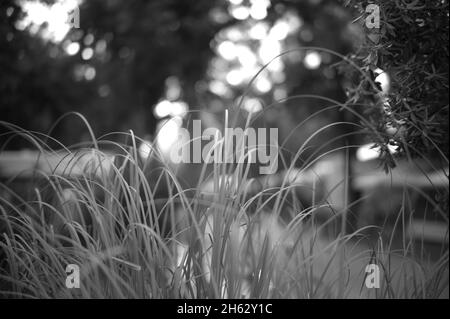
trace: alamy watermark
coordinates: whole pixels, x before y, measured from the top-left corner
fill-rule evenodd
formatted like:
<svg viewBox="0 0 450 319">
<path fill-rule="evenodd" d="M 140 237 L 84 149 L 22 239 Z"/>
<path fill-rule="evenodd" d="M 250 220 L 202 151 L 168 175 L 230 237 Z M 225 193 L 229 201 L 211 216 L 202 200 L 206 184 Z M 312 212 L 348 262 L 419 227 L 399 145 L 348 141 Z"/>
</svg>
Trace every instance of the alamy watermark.
<svg viewBox="0 0 450 319">
<path fill-rule="evenodd" d="M 80 28 L 80 10 L 78 6 L 75 6 L 72 10 L 68 12 L 68 17 L 66 23 L 72 28 Z"/>
<path fill-rule="evenodd" d="M 170 160 L 175 163 L 257 163 L 260 165 L 259 170 L 259 174 L 272 174 L 276 172 L 278 168 L 278 128 L 254 128 L 250 127 L 243 129 L 239 127 L 233 128 L 225 127 L 223 135 L 220 130 L 214 127 L 209 127 L 202 130 L 201 120 L 194 120 L 191 131 L 185 128 L 180 128 L 178 132 L 178 137 L 177 141 L 170 151 Z"/>
<path fill-rule="evenodd" d="M 365 278 L 365 286 L 370 289 L 375 288 L 380 288 L 380 270 L 378 265 L 376 264 L 368 264 L 365 269 L 366 274 L 367 274 Z"/>
<path fill-rule="evenodd" d="M 80 270 L 78 265 L 74 264 L 70 264 L 68 265 L 67 265 L 65 270 L 67 274 L 66 280 L 65 283 L 66 287 L 70 289 L 76 288 L 80 288 Z"/>
<path fill-rule="evenodd" d="M 367 14 L 365 21 L 365 24 L 368 29 L 380 29 L 380 9 L 378 5 L 374 4 L 369 4 L 368 6 L 367 4 L 365 11 Z"/>
</svg>

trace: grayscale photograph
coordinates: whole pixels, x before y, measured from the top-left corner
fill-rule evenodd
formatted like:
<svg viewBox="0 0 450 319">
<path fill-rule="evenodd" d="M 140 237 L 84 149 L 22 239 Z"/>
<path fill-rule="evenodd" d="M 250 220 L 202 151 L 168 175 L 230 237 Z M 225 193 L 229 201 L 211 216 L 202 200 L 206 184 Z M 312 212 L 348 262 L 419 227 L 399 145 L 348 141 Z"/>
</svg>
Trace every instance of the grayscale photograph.
<svg viewBox="0 0 450 319">
<path fill-rule="evenodd" d="M 0 300 L 18 299 L 139 299 L 168 301 L 161 309 L 175 315 L 205 317 L 255 315 L 269 317 L 280 315 L 283 308 L 276 300 L 325 299 L 449 299 L 449 0 L 0 0 Z"/>
</svg>

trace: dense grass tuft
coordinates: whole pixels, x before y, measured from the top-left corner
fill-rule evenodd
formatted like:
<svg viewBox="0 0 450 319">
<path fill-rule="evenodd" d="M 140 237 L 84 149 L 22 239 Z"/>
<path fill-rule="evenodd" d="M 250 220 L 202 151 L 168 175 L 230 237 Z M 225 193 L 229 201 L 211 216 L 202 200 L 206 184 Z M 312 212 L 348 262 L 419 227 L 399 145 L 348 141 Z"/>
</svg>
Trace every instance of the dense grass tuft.
<svg viewBox="0 0 450 319">
<path fill-rule="evenodd" d="M 348 203 L 337 212 L 325 199 L 304 207 L 296 195 L 301 185 L 290 178 L 309 168 L 286 167 L 278 185 L 270 185 L 270 179 L 257 190 L 250 191 L 254 179 L 249 177 L 249 166 L 245 164 L 234 165 L 215 164 L 208 170 L 205 166 L 198 178 L 197 187 L 185 189 L 174 168 L 164 164 L 163 156 L 155 149 L 149 160 L 143 161 L 138 154 L 139 139 L 131 132 L 127 134 L 130 142 L 124 145 L 102 138 L 73 150 L 62 146 L 58 152 L 49 148 L 48 137 L 9 125 L 11 131 L 29 140 L 45 159 L 58 154 L 58 163 L 48 163 L 51 172 L 33 171 L 30 184 L 36 187 L 27 195 L 15 193 L 11 186 L 18 177 L 1 184 L 3 195 L 0 199 L 1 253 L 0 296 L 10 298 L 280 298 L 428 298 L 448 296 L 448 245 L 444 245 L 438 261 L 431 261 L 421 257 L 425 248 L 404 235 L 410 219 L 406 213 L 406 195 L 392 233 L 387 237 L 383 235 L 383 229 L 368 225 L 353 232 L 347 230 L 347 217 L 358 203 Z M 365 285 L 365 266 L 370 263 L 378 264 L 381 270 L 380 289 L 367 289 Z M 79 290 L 65 288 L 67 264 L 79 264 L 81 283 Z M 315 216 L 324 211 L 333 211 L 325 221 L 319 222 Z M 392 243 L 397 233 L 404 237 L 399 248 Z M 375 230 L 376 238 L 368 238 L 369 229 Z M 159 169 L 148 175 L 157 161 Z M 349 188 L 349 172 L 343 182 Z M 212 189 L 204 190 L 209 181 Z M 336 230 L 331 236 L 330 229 Z"/>
</svg>

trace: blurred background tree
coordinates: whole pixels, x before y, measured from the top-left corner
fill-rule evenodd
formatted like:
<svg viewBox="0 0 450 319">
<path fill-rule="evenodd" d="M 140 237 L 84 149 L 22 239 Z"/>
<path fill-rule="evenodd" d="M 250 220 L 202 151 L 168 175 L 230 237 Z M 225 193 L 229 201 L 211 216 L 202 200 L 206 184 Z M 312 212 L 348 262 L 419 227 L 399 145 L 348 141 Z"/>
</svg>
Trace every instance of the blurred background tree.
<svg viewBox="0 0 450 319">
<path fill-rule="evenodd" d="M 279 0 L 210 0 L 100 1 L 52 1 L 8 0 L 1 3 L 0 39 L 1 43 L 0 107 L 2 119 L 32 130 L 45 132 L 57 118 L 69 111 L 76 111 L 85 115 L 98 135 L 110 132 L 132 129 L 141 136 L 155 133 L 157 122 L 183 113 L 188 109 L 201 109 L 219 113 L 231 105 L 236 105 L 243 93 L 248 92 L 241 109 L 246 112 L 260 111 L 275 101 L 281 101 L 273 107 L 265 109 L 264 120 L 279 125 L 286 137 L 294 129 L 293 137 L 286 142 L 288 148 L 294 150 L 321 126 L 342 119 L 343 113 L 332 111 L 324 113 L 299 131 L 294 128 L 301 120 L 330 104 L 313 98 L 294 99 L 281 103 L 282 99 L 297 94 L 316 94 L 332 98 L 341 102 L 345 100 L 341 78 L 331 66 L 339 60 L 334 55 L 305 47 L 323 47 L 345 55 L 350 51 L 355 31 L 351 24 L 351 17 L 339 2 L 327 0 L 318 1 L 306 0 L 287 1 Z M 60 124 L 54 133 L 63 143 L 70 144 L 87 138 L 82 123 L 72 118 Z M 80 29 L 64 28 L 64 13 L 77 5 L 80 9 Z M 267 63 L 282 52 L 295 49 L 269 64 L 253 83 L 249 84 L 251 78 Z M 329 131 L 313 144 L 319 145 L 342 132 Z M 19 148 L 24 145 L 16 141 L 8 147 Z"/>
<path fill-rule="evenodd" d="M 298 131 L 294 128 L 301 120 L 330 104 L 311 98 L 296 99 L 280 102 L 287 97 L 299 94 L 317 94 L 342 102 L 346 100 L 366 105 L 362 110 L 378 132 L 371 137 L 381 146 L 387 168 L 394 165 L 389 149 L 397 148 L 398 154 L 424 154 L 439 149 L 448 157 L 448 1 L 378 1 L 381 25 L 379 29 L 369 30 L 365 27 L 366 7 L 374 1 L 284 0 L 205 0 L 105 1 L 5 0 L 0 3 L 0 103 L 1 119 L 31 130 L 45 132 L 62 115 L 69 111 L 79 111 L 87 117 L 97 134 L 133 129 L 140 137 L 154 133 L 160 120 L 183 114 L 187 109 L 200 109 L 219 113 L 237 102 L 245 92 L 242 109 L 247 112 L 264 111 L 264 120 L 279 125 L 283 136 L 294 130 L 294 137 L 285 142 L 289 149 L 296 149 L 313 132 L 327 124 L 341 120 L 355 121 L 344 112 L 326 112 Z M 86 138 L 84 126 L 73 118 L 59 125 L 54 133 L 62 142 L 71 144 Z M 322 47 L 349 56 L 367 76 L 363 77 L 346 63 L 340 74 L 332 67 L 340 59 L 326 52 L 305 47 Z M 379 72 L 388 74 L 390 91 L 383 98 L 379 98 L 380 90 L 367 83 L 368 78 L 376 79 Z M 79 5 L 81 20 L 80 29 L 71 29 L 65 24 L 68 11 Z M 314 144 L 347 133 L 345 128 L 325 132 Z M 281 53 L 295 49 L 271 62 L 250 85 L 250 80 L 265 64 Z M 22 148 L 24 144 L 18 141 L 8 144 L 9 148 Z M 335 147 L 337 143 L 330 143 L 329 148 Z M 266 108 L 276 100 L 275 106 Z M 344 96 L 344 85 L 348 96 Z"/>
<path fill-rule="evenodd" d="M 69 111 L 78 111 L 87 117 L 97 134 L 132 129 L 140 136 L 155 129 L 156 120 L 152 112 L 152 107 L 164 93 L 166 79 L 174 75 L 183 85 L 183 98 L 195 105 L 195 95 L 189 94 L 198 80 L 202 78 L 209 59 L 213 54 L 209 43 L 220 26 L 209 17 L 208 13 L 210 9 L 219 5 L 216 1 L 115 1 L 20 1 L 7 0 L 0 4 L 1 23 L 0 28 L 1 54 L 0 92 L 1 100 L 0 106 L 2 119 L 32 130 L 46 132 L 59 116 Z M 54 136 L 66 143 L 77 142 L 84 137 L 82 124 L 72 120 L 59 126 Z M 81 21 L 79 29 L 63 30 L 67 12 L 79 3 Z M 22 147 L 21 143 L 11 143 L 10 147 Z"/>
<path fill-rule="evenodd" d="M 241 106 L 245 112 L 255 112 L 263 110 L 263 116 L 266 123 L 279 128 L 281 140 L 289 154 L 295 153 L 312 134 L 324 126 L 333 122 L 349 120 L 348 113 L 339 112 L 337 108 L 324 112 L 312 118 L 305 124 L 298 126 L 303 120 L 333 104 L 322 99 L 310 97 L 294 97 L 298 95 L 316 95 L 335 100 L 339 103 L 344 103 L 346 98 L 342 83 L 343 79 L 332 66 L 340 60 L 333 52 L 344 55 L 351 51 L 354 31 L 350 25 L 351 17 L 341 4 L 335 1 L 248 1 L 232 0 L 228 7 L 229 14 L 237 20 L 234 24 L 222 29 L 215 37 L 214 45 L 217 56 L 212 59 L 208 74 L 208 90 L 211 95 L 207 108 L 212 111 L 220 111 L 229 106 L 238 104 L 242 95 L 246 94 Z M 338 136 L 342 136 L 349 129 L 341 126 L 326 130 L 308 144 L 311 147 L 302 154 L 305 159 L 322 147 L 322 153 L 346 142 L 343 139 L 328 143 Z M 267 64 L 266 68 L 250 84 L 251 79 Z"/>
</svg>

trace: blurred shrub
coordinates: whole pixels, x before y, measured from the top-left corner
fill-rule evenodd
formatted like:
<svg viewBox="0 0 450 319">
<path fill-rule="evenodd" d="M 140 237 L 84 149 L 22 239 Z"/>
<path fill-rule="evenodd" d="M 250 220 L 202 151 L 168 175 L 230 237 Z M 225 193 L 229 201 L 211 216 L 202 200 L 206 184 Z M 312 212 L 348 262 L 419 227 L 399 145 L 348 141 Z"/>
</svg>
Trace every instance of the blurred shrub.
<svg viewBox="0 0 450 319">
<path fill-rule="evenodd" d="M 349 92 L 350 102 L 366 104 L 365 113 L 376 131 L 375 140 L 383 150 L 385 169 L 394 166 L 394 161 L 388 150 L 388 144 L 397 147 L 399 156 L 429 156 L 438 152 L 448 158 L 448 101 L 449 21 L 448 0 L 417 0 L 413 1 L 391 0 L 367 1 L 355 0 L 344 0 L 345 4 L 353 10 L 358 22 L 365 31 L 357 50 L 350 58 L 358 65 L 367 77 L 363 76 L 353 68 L 344 67 L 344 72 L 353 80 Z M 368 29 L 365 22 L 369 14 L 366 9 L 370 3 L 378 4 L 380 12 L 380 29 Z M 390 78 L 390 90 L 386 95 L 381 94 L 381 88 L 378 84 L 373 85 L 369 79 L 375 80 L 377 68 L 386 71 Z"/>
</svg>

